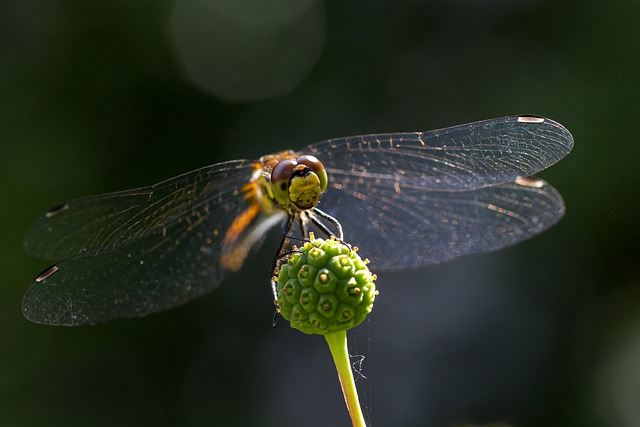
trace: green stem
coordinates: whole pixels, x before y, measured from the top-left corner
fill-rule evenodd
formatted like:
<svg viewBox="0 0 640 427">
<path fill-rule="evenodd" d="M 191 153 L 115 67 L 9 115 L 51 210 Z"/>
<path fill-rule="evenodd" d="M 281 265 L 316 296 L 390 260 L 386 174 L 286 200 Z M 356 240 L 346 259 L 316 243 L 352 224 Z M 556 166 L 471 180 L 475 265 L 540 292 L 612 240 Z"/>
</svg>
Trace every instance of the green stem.
<svg viewBox="0 0 640 427">
<path fill-rule="evenodd" d="M 345 400 L 351 419 L 353 427 L 366 427 L 364 417 L 361 410 L 357 392 L 351 368 L 347 346 L 346 331 L 340 331 L 335 333 L 324 335 L 329 346 L 335 364 Z"/>
</svg>

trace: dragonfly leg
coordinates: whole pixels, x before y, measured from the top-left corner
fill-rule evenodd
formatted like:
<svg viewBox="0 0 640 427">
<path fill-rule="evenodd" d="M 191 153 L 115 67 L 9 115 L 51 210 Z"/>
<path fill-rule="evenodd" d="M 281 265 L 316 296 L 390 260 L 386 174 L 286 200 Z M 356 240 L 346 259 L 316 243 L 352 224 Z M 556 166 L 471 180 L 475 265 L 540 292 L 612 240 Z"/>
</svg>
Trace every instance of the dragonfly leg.
<svg viewBox="0 0 640 427">
<path fill-rule="evenodd" d="M 333 236 L 342 242 L 344 238 L 342 227 L 340 223 L 337 219 L 330 215 L 315 207 L 312 211 L 308 211 L 307 213 L 311 221 L 329 236 Z M 316 216 L 316 215 L 324 219 L 330 223 L 336 228 L 337 234 L 332 232 L 327 225 L 321 222 Z"/>
<path fill-rule="evenodd" d="M 292 213 L 288 213 L 287 220 L 282 230 L 282 235 L 278 250 L 272 265 L 271 287 L 274 299 L 275 311 L 273 321 L 273 327 L 276 327 L 277 314 L 281 311 L 277 299 L 277 276 L 280 264 L 283 258 L 289 254 L 285 250 L 285 244 L 294 222 L 294 216 Z"/>
<path fill-rule="evenodd" d="M 304 239 L 308 240 L 309 236 L 309 230 L 308 232 L 307 222 L 303 216 L 304 215 L 298 215 L 299 224 L 301 231 L 302 229 L 302 234 Z"/>
<path fill-rule="evenodd" d="M 297 217 L 298 217 L 300 230 L 302 231 L 302 237 L 298 237 L 293 234 L 288 235 L 287 238 L 292 240 L 297 241 L 302 243 L 311 242 L 310 236 L 310 232 L 308 226 L 308 222 L 307 217 L 303 216 L 306 214 L 308 215 L 308 212 L 304 211 L 298 214 Z M 322 231 L 327 233 L 328 235 L 332 234 L 324 227 Z M 294 250 L 286 253 L 287 255 L 296 252 L 301 252 Z"/>
</svg>

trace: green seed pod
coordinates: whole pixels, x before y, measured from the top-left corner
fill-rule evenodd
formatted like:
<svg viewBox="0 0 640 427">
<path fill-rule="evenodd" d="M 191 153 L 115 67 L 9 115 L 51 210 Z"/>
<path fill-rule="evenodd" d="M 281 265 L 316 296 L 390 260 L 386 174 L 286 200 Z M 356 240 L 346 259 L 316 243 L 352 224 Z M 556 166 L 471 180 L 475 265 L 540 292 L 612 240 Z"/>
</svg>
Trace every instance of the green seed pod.
<svg viewBox="0 0 640 427">
<path fill-rule="evenodd" d="M 309 334 L 319 334 L 323 335 L 353 328 L 362 322 L 371 311 L 376 294 L 375 277 L 368 269 L 366 260 L 362 260 L 357 253 L 357 248 L 352 248 L 334 239 L 317 239 L 310 232 L 310 241 L 306 243 L 293 254 L 289 258 L 280 268 L 277 280 L 277 293 L 280 312 L 292 327 Z"/>
</svg>

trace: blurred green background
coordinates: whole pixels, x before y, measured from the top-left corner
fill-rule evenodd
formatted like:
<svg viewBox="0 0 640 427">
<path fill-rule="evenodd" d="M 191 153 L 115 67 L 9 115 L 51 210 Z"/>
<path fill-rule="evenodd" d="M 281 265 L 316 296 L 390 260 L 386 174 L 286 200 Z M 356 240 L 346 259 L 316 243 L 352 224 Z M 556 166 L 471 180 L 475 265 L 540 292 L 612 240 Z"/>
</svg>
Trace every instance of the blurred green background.
<svg viewBox="0 0 640 427">
<path fill-rule="evenodd" d="M 352 335 L 352 352 L 366 356 L 359 385 L 372 426 L 450 426 L 503 421 L 515 426 L 640 426 L 640 234 L 637 178 L 640 53 L 640 2 L 616 0 L 609 2 L 518 0 L 387 1 L 247 0 L 104 1 L 100 2 L 25 0 L 0 3 L 0 184 L 2 191 L 0 258 L 0 426 L 203 426 L 349 426 L 333 365 L 322 338 L 305 336 L 285 326 L 271 329 L 272 303 L 267 279 L 277 236 L 272 236 L 249 269 L 227 279 L 215 293 L 185 306 L 142 319 L 122 320 L 87 328 L 57 328 L 31 324 L 20 315 L 21 296 L 30 282 L 49 263 L 25 256 L 21 242 L 33 219 L 50 207 L 69 198 L 148 185 L 204 165 L 237 158 L 248 158 L 333 137 L 365 133 L 432 129 L 510 114 L 533 113 L 559 120 L 573 133 L 577 146 L 568 157 L 541 175 L 563 193 L 568 209 L 563 222 L 539 237 L 508 250 L 422 270 L 379 275 L 380 296 L 372 316 Z"/>
</svg>

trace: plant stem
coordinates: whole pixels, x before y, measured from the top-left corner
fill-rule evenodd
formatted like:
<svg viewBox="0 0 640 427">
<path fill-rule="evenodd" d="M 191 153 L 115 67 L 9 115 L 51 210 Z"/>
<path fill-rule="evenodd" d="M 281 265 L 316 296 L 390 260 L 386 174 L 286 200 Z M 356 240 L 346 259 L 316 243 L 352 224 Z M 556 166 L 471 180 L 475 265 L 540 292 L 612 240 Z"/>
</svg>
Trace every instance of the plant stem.
<svg viewBox="0 0 640 427">
<path fill-rule="evenodd" d="M 340 331 L 335 333 L 324 335 L 329 346 L 336 368 L 348 411 L 350 415 L 353 427 L 366 427 L 364 417 L 361 410 L 357 392 L 351 368 L 347 346 L 346 331 Z"/>
</svg>

